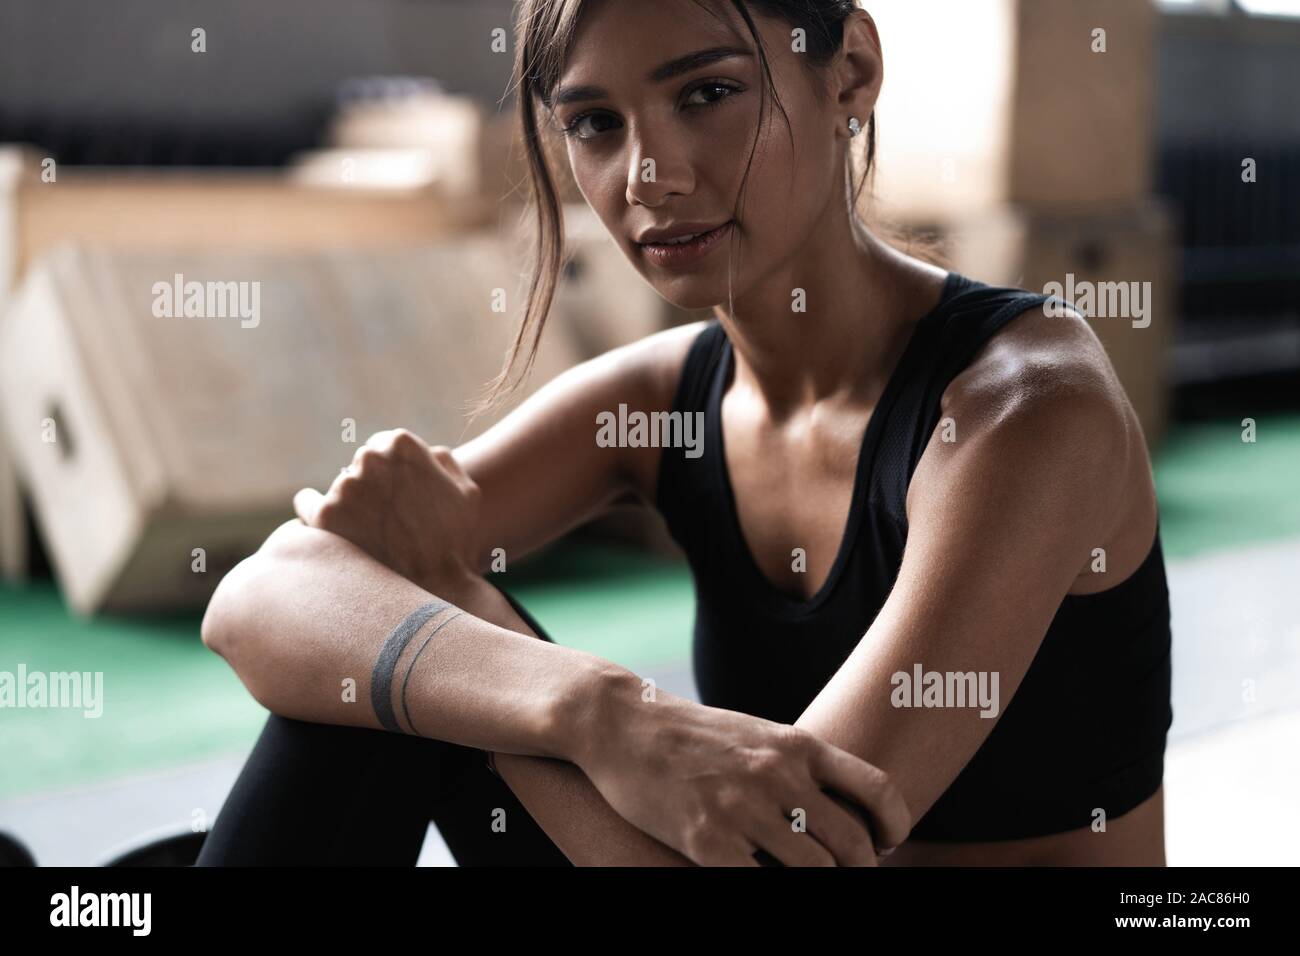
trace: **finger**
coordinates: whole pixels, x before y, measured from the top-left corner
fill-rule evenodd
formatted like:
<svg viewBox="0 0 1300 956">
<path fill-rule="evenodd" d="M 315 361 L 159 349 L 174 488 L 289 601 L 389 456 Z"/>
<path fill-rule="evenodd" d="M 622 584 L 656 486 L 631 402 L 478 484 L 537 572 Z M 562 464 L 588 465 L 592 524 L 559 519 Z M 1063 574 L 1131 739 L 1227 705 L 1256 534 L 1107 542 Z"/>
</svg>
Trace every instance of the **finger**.
<svg viewBox="0 0 1300 956">
<path fill-rule="evenodd" d="M 678 852 L 697 865 L 704 867 L 731 866 L 742 866 L 747 867 L 763 865 L 755 857 L 756 847 L 747 840 L 738 837 L 733 839 L 725 839 L 717 838 L 697 843 L 691 853 L 685 848 L 678 848 Z"/>
<path fill-rule="evenodd" d="M 804 830 L 796 830 L 790 816 L 784 817 L 775 812 L 753 821 L 747 831 L 752 842 L 788 867 L 834 867 L 836 863 L 835 857 L 814 835 Z"/>
<path fill-rule="evenodd" d="M 902 843 L 910 832 L 912 825 L 911 815 L 901 794 L 885 772 L 843 750 L 823 742 L 814 757 L 813 770 L 820 781 L 867 813 L 877 850 L 891 849 Z"/>
<path fill-rule="evenodd" d="M 376 477 L 389 471 L 391 462 L 390 458 L 367 444 L 358 449 L 349 465 L 342 469 L 340 478 L 350 475 L 364 480 Z M 340 479 L 336 477 L 336 482 Z"/>
<path fill-rule="evenodd" d="M 877 866 L 878 862 L 872 833 L 866 817 L 839 796 L 831 792 L 824 792 L 808 798 L 806 825 L 808 830 L 830 851 L 839 866 Z"/>
<path fill-rule="evenodd" d="M 367 440 L 363 447 L 372 449 L 375 451 L 386 454 L 392 451 L 393 444 L 399 431 L 396 428 L 373 433 Z"/>
<path fill-rule="evenodd" d="M 405 428 L 398 428 L 376 433 L 367 442 L 367 446 L 387 456 L 397 457 L 409 455 L 414 458 L 428 455 L 430 447 L 416 434 Z"/>
<path fill-rule="evenodd" d="M 446 446 L 430 446 L 417 435 L 404 428 L 400 428 L 374 434 L 366 444 L 386 460 L 416 465 L 419 482 L 432 481 L 431 487 L 442 489 L 456 489 L 469 478 Z"/>
<path fill-rule="evenodd" d="M 809 832 L 790 829 L 790 820 L 777 817 L 754 827 L 752 838 L 760 848 L 783 866 L 835 866 L 835 857 Z"/>
<path fill-rule="evenodd" d="M 316 526 L 316 519 L 325 497 L 313 488 L 304 488 L 295 494 L 293 501 L 294 510 L 300 520 L 308 526 Z"/>
<path fill-rule="evenodd" d="M 706 863 L 699 865 L 714 866 L 743 867 L 757 867 L 773 864 L 761 862 L 757 855 L 761 852 L 757 847 L 747 841 L 742 841 L 728 848 L 725 852 Z"/>
</svg>

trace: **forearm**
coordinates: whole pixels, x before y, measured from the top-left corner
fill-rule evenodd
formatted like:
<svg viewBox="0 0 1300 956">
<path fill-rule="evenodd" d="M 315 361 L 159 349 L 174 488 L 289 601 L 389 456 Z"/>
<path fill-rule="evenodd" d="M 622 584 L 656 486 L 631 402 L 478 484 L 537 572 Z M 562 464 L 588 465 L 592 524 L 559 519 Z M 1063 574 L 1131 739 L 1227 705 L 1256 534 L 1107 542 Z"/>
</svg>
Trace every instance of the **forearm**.
<svg viewBox="0 0 1300 956">
<path fill-rule="evenodd" d="M 228 661 L 257 700 L 279 715 L 316 722 L 381 728 L 370 693 L 385 638 L 414 611 L 436 599 L 433 594 L 394 573 L 339 536 L 291 523 L 281 528 L 258 553 L 231 572 L 215 593 L 203 623 L 203 641 Z M 452 604 L 419 630 L 391 669 L 391 710 L 401 730 L 481 749 L 568 759 L 581 744 L 573 729 L 589 726 L 583 712 L 598 701 L 602 684 L 631 673 L 589 654 L 530 638 L 477 617 L 459 605 L 491 600 L 480 587 L 501 595 L 480 579 L 457 583 L 436 596 Z"/>
<path fill-rule="evenodd" d="M 575 763 L 541 757 L 500 753 L 495 755 L 495 769 L 549 838 L 561 849 L 569 860 L 578 866 L 690 866 L 694 863 L 625 820 L 605 800 L 585 773 Z M 522 634 L 535 636 L 532 630 L 503 598 L 489 607 L 478 605 L 475 609 L 488 620 Z M 639 685 L 632 682 L 615 682 L 608 686 L 613 693 L 639 693 Z M 564 732 L 579 738 L 589 730 L 571 727 Z M 496 588 L 489 588 L 498 599 Z"/>
<path fill-rule="evenodd" d="M 495 761 L 497 770 L 536 822 L 573 864 L 580 866 L 691 866 L 691 861 L 623 819 L 605 800 L 581 769 L 568 762 L 537 757 L 499 754 Z"/>
</svg>

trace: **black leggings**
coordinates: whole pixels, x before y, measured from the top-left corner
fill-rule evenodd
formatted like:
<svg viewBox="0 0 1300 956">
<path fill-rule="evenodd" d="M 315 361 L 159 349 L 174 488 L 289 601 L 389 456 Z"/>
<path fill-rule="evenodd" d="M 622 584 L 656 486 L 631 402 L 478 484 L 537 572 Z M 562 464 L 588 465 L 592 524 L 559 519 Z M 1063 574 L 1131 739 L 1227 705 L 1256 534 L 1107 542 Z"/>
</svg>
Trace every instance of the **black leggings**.
<svg viewBox="0 0 1300 956">
<path fill-rule="evenodd" d="M 431 819 L 460 866 L 567 866 L 569 861 L 538 825 L 504 782 L 487 768 L 485 751 L 437 740 L 373 729 L 310 723 L 271 715 L 204 842 L 196 866 L 327 865 L 415 865 Z M 543 640 L 552 640 L 524 608 L 502 591 L 519 615 Z M 503 818 L 504 830 L 492 823 Z"/>
</svg>

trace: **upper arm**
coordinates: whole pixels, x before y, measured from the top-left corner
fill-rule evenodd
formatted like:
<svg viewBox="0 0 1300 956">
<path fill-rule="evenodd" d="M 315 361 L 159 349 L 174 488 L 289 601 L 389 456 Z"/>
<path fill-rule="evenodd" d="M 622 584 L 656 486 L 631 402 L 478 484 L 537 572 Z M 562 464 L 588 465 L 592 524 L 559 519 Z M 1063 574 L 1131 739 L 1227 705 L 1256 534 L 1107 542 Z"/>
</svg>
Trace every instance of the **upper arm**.
<svg viewBox="0 0 1300 956">
<path fill-rule="evenodd" d="M 520 557 L 598 515 L 627 494 L 646 491 L 646 476 L 652 473 L 659 449 L 602 448 L 596 444 L 597 414 L 627 405 L 629 410 L 664 410 L 671 402 L 684 357 L 703 323 L 694 323 L 655 334 L 582 363 L 554 378 L 482 435 L 457 448 L 454 455 L 482 491 L 477 554 L 484 569 L 494 548 L 503 548 L 510 558 Z"/>
<path fill-rule="evenodd" d="M 1103 354 L 1070 339 L 1078 330 L 1062 329 L 1039 348 L 993 346 L 952 384 L 944 397 L 944 414 L 956 424 L 956 441 L 944 442 L 940 430 L 932 437 L 908 491 L 908 541 L 893 591 L 860 644 L 800 719 L 797 724 L 889 771 L 917 821 L 952 782 L 991 731 L 997 716 L 982 717 L 979 708 L 895 708 L 893 674 L 911 675 L 916 664 L 925 672 L 985 673 L 990 688 L 996 674 L 999 716 L 1017 690 L 1065 594 L 1111 528 L 1122 493 L 1129 437 L 1123 401 Z"/>
</svg>

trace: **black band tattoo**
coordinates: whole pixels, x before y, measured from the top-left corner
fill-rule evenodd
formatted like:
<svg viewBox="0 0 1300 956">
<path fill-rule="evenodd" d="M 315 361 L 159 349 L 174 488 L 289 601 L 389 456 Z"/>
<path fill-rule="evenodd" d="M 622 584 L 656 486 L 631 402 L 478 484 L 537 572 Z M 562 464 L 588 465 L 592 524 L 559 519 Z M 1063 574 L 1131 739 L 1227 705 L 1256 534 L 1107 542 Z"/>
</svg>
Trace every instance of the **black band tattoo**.
<svg viewBox="0 0 1300 956">
<path fill-rule="evenodd" d="M 380 651 L 372 673 L 371 688 L 372 707 L 382 726 L 388 731 L 403 732 L 395 717 L 391 694 L 394 672 L 401 654 L 414 636 L 434 615 L 450 606 L 447 602 L 435 600 L 418 608 L 409 615 L 390 633 Z"/>
<path fill-rule="evenodd" d="M 406 698 L 407 687 L 411 673 L 418 659 L 434 636 L 445 626 L 465 612 L 458 610 L 442 621 L 431 631 L 419 649 L 413 657 L 404 676 L 401 693 L 401 700 L 404 714 L 411 733 L 419 735 L 411 717 Z"/>
</svg>

